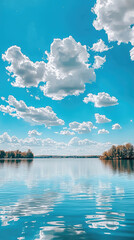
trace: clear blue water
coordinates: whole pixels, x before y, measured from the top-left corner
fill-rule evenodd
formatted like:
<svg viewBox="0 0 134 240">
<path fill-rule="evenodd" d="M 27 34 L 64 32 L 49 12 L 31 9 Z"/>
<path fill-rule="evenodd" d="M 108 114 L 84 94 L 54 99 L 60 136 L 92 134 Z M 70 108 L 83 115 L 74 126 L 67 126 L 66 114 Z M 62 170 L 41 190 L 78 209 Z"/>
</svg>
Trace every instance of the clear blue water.
<svg viewBox="0 0 134 240">
<path fill-rule="evenodd" d="M 62 240 L 88 239 L 92 240 L 111 239 L 117 240 L 134 239 L 134 162 L 123 161 L 114 163 L 109 161 L 107 164 L 98 159 L 73 159 L 36 159 L 31 162 L 22 161 L 17 163 L 0 163 L 0 240 L 49 240 L 53 239 Z"/>
</svg>

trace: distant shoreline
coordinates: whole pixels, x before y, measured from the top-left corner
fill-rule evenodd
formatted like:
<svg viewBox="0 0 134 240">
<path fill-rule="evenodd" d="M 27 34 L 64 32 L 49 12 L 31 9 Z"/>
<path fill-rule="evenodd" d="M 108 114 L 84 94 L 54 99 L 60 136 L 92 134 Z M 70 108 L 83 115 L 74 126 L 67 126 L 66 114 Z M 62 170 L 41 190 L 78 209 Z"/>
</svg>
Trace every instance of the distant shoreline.
<svg viewBox="0 0 134 240">
<path fill-rule="evenodd" d="M 62 155 L 64 156 L 56 155 L 40 155 L 38 156 L 39 155 L 35 156 L 32 158 L 27 158 L 23 157 L 22 159 L 22 157 L 18 158 L 11 158 L 13 157 L 7 158 L 0 158 L 0 161 L 9 161 L 24 160 L 29 161 L 39 158 L 62 158 L 60 159 L 65 158 L 100 158 L 100 155 L 86 155 L 88 156 L 84 155 L 83 156 L 81 155 L 82 156 L 78 155 L 79 156 L 75 155 L 64 155 L 66 156 Z"/>
<path fill-rule="evenodd" d="M 92 155 L 88 156 L 87 154 L 87 156 L 83 155 L 84 156 L 80 155 L 82 156 L 78 155 L 79 156 L 75 155 L 64 155 L 66 156 L 62 155 L 64 156 L 56 155 L 40 155 L 38 156 L 34 156 L 34 158 L 100 158 L 100 155 Z"/>
</svg>

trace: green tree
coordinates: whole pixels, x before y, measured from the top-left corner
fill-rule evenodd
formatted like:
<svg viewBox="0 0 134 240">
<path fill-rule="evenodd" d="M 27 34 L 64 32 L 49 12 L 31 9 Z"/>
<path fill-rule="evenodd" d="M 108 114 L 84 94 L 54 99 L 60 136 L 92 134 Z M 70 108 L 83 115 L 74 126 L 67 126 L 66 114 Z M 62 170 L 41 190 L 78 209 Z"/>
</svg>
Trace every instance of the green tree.
<svg viewBox="0 0 134 240">
<path fill-rule="evenodd" d="M 0 150 L 0 158 L 5 158 L 6 154 L 4 150 Z"/>
<path fill-rule="evenodd" d="M 34 156 L 30 149 L 27 151 L 26 157 L 29 158 L 33 158 Z"/>
</svg>

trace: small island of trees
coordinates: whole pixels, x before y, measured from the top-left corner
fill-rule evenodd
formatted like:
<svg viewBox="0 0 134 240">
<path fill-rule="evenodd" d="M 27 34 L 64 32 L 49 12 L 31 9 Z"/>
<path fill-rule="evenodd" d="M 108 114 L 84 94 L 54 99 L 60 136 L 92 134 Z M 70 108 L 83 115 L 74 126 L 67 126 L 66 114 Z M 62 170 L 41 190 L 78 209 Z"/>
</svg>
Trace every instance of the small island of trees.
<svg viewBox="0 0 134 240">
<path fill-rule="evenodd" d="M 8 157 L 8 159 L 12 158 L 10 159 L 17 158 L 33 158 L 34 156 L 34 155 L 30 149 L 26 152 L 22 152 L 18 150 L 14 151 L 8 151 L 0 150 L 0 159 L 5 159 L 3 158 L 7 159 Z"/>
<path fill-rule="evenodd" d="M 100 159 L 105 160 L 121 159 L 134 159 L 134 146 L 132 144 L 128 143 L 126 145 L 122 145 L 116 146 L 113 145 L 110 150 L 104 152 L 100 158 Z"/>
</svg>

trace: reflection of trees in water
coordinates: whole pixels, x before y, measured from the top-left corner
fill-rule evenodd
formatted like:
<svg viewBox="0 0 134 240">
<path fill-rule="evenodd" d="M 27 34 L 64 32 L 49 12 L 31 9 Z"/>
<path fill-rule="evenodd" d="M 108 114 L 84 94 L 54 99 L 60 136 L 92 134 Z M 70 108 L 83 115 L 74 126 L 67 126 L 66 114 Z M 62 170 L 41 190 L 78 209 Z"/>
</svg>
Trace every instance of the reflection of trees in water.
<svg viewBox="0 0 134 240">
<path fill-rule="evenodd" d="M 130 159 L 131 160 L 119 159 L 115 159 L 111 160 L 101 159 L 102 162 L 106 165 L 111 167 L 114 171 L 118 170 L 120 172 L 127 172 L 129 173 L 134 172 L 134 160 Z"/>
<path fill-rule="evenodd" d="M 11 165 L 18 167 L 16 166 L 19 166 L 21 164 L 27 164 L 29 166 L 32 164 L 33 160 L 34 159 L 17 159 L 13 158 L 15 159 L 0 159 L 0 167 L 8 165 L 12 166 Z"/>
</svg>

